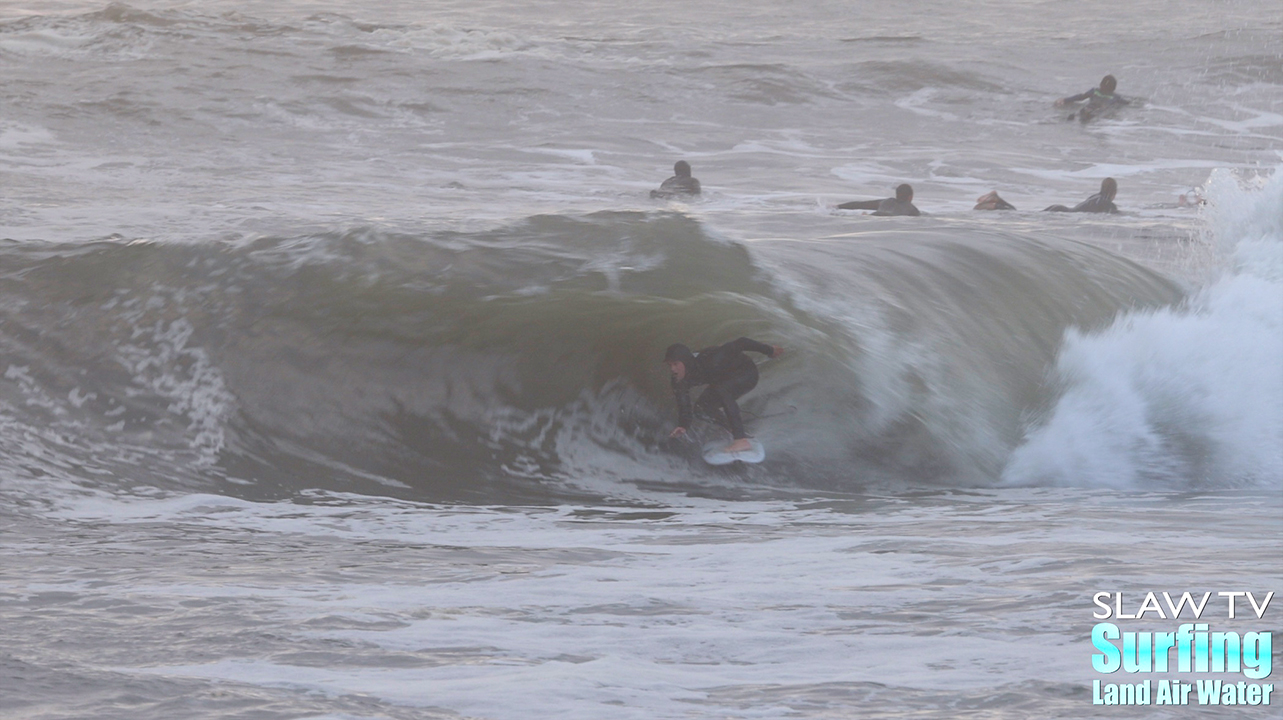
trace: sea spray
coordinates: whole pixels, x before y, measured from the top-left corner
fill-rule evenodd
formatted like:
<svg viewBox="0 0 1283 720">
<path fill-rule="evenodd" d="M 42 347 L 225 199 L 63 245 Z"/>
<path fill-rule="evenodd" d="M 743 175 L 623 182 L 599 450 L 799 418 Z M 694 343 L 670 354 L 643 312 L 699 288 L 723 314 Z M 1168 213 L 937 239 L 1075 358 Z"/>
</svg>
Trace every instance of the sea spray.
<svg viewBox="0 0 1283 720">
<path fill-rule="evenodd" d="M 1225 274 L 1177 307 L 1126 314 L 1101 333 L 1070 330 L 1054 371 L 1065 392 L 1043 422 L 1034 425 L 1004 471 L 1008 483 L 1158 489 L 1240 486 L 1278 487 L 1283 481 L 1283 282 L 1283 173 L 1245 185 L 1229 173 L 1217 172 L 1209 182 L 1208 235 L 1227 262 Z"/>
</svg>

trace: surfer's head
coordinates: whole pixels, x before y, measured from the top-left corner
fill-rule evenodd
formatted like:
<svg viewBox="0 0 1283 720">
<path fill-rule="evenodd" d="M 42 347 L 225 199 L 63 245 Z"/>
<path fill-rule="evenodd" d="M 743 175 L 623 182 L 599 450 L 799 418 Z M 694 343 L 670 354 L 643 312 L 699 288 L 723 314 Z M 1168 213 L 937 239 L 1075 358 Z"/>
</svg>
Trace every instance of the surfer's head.
<svg viewBox="0 0 1283 720">
<path fill-rule="evenodd" d="M 1117 83 L 1116 78 L 1111 75 L 1107 75 L 1102 78 L 1099 87 L 1100 92 L 1106 95 L 1112 95 L 1116 89 Z"/>
<path fill-rule="evenodd" d="M 1117 191 L 1117 182 L 1112 178 L 1107 178 L 1102 181 L 1100 192 L 1101 197 L 1107 201 L 1111 201 L 1115 198 Z"/>
<path fill-rule="evenodd" d="M 695 356 L 688 346 L 678 343 L 669 346 L 666 350 L 664 360 L 674 378 L 679 381 L 685 378 L 688 365 L 694 362 Z"/>
<path fill-rule="evenodd" d="M 674 166 L 674 172 L 677 177 L 690 177 L 692 173 L 691 166 L 686 161 L 682 160 L 683 161 L 677 161 Z"/>
<path fill-rule="evenodd" d="M 908 183 L 899 185 L 896 189 L 896 200 L 902 202 L 911 202 L 914 196 L 913 188 Z"/>
</svg>

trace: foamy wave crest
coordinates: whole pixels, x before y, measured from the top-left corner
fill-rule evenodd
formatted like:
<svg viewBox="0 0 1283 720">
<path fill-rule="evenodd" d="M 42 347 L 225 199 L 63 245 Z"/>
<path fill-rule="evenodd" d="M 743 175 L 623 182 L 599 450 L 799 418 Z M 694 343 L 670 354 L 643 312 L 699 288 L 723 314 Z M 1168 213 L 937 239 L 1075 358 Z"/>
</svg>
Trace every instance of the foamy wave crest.
<svg viewBox="0 0 1283 720">
<path fill-rule="evenodd" d="M 1044 423 L 1034 428 L 1009 461 L 1003 477 L 1008 483 L 1102 486 L 1143 489 L 1251 486 L 1277 488 L 1283 484 L 1283 175 L 1244 184 L 1228 172 L 1218 172 L 1210 179 L 1208 219 L 1211 237 L 1230 265 L 1225 275 L 1175 308 L 1128 314 L 1097 335 L 1070 331 L 1057 363 L 1057 375 L 1066 390 Z"/>
</svg>

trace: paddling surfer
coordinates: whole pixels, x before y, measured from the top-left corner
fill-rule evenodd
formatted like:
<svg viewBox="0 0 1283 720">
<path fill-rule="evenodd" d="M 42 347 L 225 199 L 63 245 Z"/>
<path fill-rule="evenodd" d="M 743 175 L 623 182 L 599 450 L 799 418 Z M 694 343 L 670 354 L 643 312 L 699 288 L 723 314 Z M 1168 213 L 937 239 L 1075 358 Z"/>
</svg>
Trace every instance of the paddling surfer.
<svg viewBox="0 0 1283 720">
<path fill-rule="evenodd" d="M 873 210 L 872 216 L 920 216 L 920 212 L 912 202 L 914 192 L 911 185 L 905 183 L 896 187 L 896 197 L 877 200 L 859 201 L 852 201 L 840 204 L 836 207 L 840 209 Z"/>
<path fill-rule="evenodd" d="M 1076 112 L 1080 121 L 1084 123 L 1104 113 L 1129 104 L 1128 100 L 1114 93 L 1118 81 L 1111 75 L 1105 75 L 1098 87 L 1079 94 L 1055 100 L 1055 107 L 1063 107 L 1068 104 L 1075 104 L 1083 101 L 1087 101 L 1086 105 Z M 1068 119 L 1074 118 L 1072 113 Z"/>
<path fill-rule="evenodd" d="M 1086 200 L 1072 208 L 1061 205 L 1053 205 L 1048 207 L 1043 211 L 1064 212 L 1115 213 L 1119 212 L 1113 201 L 1117 193 L 1117 182 L 1112 178 L 1105 178 L 1101 184 L 1100 192 L 1091 196 Z"/>
<path fill-rule="evenodd" d="M 699 180 L 693 177 L 691 166 L 685 160 L 674 163 L 674 175 L 662 182 L 660 188 L 650 192 L 650 197 L 656 199 L 665 199 L 683 196 L 696 196 L 701 194 L 701 186 Z"/>
</svg>

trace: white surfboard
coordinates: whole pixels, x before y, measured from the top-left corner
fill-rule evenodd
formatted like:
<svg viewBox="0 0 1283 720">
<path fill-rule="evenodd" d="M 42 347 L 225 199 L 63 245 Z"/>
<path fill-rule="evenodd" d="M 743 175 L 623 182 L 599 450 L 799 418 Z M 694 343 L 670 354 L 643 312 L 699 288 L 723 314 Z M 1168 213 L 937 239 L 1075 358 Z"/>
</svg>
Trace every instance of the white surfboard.
<svg viewBox="0 0 1283 720">
<path fill-rule="evenodd" d="M 706 444 L 703 449 L 703 458 L 709 465 L 725 465 L 737 461 L 756 464 L 762 462 L 765 458 L 765 451 L 763 445 L 756 440 L 750 440 L 751 449 L 733 453 L 727 453 L 722 450 L 730 443 L 723 440 Z"/>
</svg>

